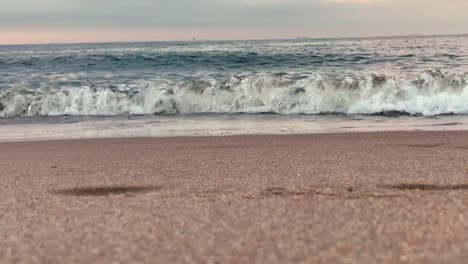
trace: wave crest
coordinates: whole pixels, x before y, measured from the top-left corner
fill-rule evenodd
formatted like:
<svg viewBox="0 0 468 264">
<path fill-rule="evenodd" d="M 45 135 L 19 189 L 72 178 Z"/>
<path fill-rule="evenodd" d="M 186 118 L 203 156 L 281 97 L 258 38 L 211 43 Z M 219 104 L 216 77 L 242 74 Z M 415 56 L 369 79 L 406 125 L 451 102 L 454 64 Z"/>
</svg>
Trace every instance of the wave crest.
<svg viewBox="0 0 468 264">
<path fill-rule="evenodd" d="M 185 81 L 161 80 L 141 83 L 137 85 L 109 85 L 98 87 L 87 86 L 77 87 L 52 87 L 33 89 L 26 86 L 18 86 L 0 91 L 0 116 L 5 117 L 30 116 L 95 115 L 160 114 L 229 113 L 262 113 L 293 114 L 374 114 L 393 112 L 417 115 L 468 114 L 468 74 L 445 74 L 439 71 L 426 71 L 415 78 L 402 78 L 380 75 L 368 75 L 361 77 L 347 76 L 343 77 L 326 74 L 313 74 L 307 75 L 280 73 L 276 74 L 262 74 L 234 75 L 226 77 L 203 77 Z"/>
</svg>

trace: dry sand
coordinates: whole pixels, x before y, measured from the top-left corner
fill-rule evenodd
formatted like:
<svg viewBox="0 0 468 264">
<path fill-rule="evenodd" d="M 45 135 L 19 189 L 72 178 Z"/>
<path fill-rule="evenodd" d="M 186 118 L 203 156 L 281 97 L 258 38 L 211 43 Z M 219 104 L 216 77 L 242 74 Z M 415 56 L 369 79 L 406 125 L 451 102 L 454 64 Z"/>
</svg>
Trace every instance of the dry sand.
<svg viewBox="0 0 468 264">
<path fill-rule="evenodd" d="M 269 136 L 208 137 L 82 140 L 0 143 L 0 263 L 279 263 L 468 263 L 468 132 L 395 132 L 391 133 L 363 133 Z"/>
</svg>

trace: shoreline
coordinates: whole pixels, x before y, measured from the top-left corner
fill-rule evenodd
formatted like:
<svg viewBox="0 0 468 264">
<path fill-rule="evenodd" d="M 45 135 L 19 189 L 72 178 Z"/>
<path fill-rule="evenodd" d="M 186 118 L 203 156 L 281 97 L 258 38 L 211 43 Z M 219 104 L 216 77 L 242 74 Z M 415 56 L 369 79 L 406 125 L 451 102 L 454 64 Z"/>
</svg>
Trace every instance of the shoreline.
<svg viewBox="0 0 468 264">
<path fill-rule="evenodd" d="M 457 129 L 455 130 L 387 130 L 381 131 L 377 130 L 365 131 L 332 131 L 314 132 L 306 133 L 302 132 L 294 133 L 287 133 L 253 134 L 232 134 L 228 133 L 218 134 L 205 134 L 175 135 L 171 136 L 166 135 L 158 136 L 127 136 L 105 137 L 92 137 L 70 138 L 66 138 L 24 139 L 0 140 L 0 144 L 31 143 L 63 142 L 86 141 L 103 141 L 110 140 L 117 141 L 140 140 L 187 140 L 201 138 L 231 138 L 254 137 L 286 137 L 291 136 L 304 137 L 318 135 L 318 136 L 356 134 L 391 134 L 406 133 L 410 134 L 417 133 L 425 134 L 434 133 L 445 133 L 468 132 L 468 130 Z"/>
<path fill-rule="evenodd" d="M 192 115 L 170 116 L 142 116 L 130 118 L 126 116 L 104 117 L 65 117 L 47 118 L 36 120 L 34 118 L 21 120 L 0 120 L 0 142 L 13 142 L 28 141 L 103 138 L 150 138 L 192 136 L 258 135 L 316 134 L 327 133 L 367 132 L 408 131 L 468 131 L 468 116 L 418 117 L 397 117 L 393 118 L 380 116 L 346 116 L 332 115 L 318 116 L 296 115 Z"/>
<path fill-rule="evenodd" d="M 281 263 L 290 262 L 328 263 L 333 262 L 362 263 L 464 263 L 468 255 L 468 241 L 466 236 L 468 213 L 468 187 L 466 157 L 468 149 L 468 131 L 447 132 L 401 132 L 288 135 L 252 135 L 221 137 L 183 137 L 71 140 L 0 143 L 0 206 L 2 214 L 0 221 L 1 248 L 6 249 L 0 256 L 1 263 L 33 262 L 125 262 L 129 260 L 145 263 L 157 262 L 218 262 L 222 263 L 257 262 Z"/>
</svg>

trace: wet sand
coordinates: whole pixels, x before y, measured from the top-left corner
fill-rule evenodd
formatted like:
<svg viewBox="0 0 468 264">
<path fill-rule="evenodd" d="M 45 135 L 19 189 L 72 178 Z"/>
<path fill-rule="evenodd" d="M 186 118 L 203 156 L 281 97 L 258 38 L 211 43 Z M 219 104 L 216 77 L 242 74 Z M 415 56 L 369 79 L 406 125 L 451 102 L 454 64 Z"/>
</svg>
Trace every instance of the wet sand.
<svg viewBox="0 0 468 264">
<path fill-rule="evenodd" d="M 0 143 L 0 263 L 108 263 L 112 262 L 175 263 L 467 263 L 468 256 L 468 132 L 402 132 L 259 136 L 106 139 Z"/>
</svg>

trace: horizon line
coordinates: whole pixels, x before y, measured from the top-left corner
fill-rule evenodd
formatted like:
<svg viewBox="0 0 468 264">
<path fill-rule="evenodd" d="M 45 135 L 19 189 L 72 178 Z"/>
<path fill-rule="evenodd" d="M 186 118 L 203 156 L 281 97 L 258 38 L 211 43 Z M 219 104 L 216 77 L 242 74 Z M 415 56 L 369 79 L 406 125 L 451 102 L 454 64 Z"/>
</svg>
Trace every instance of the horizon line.
<svg viewBox="0 0 468 264">
<path fill-rule="evenodd" d="M 7 46 L 29 46 L 52 45 L 79 45 L 106 44 L 115 44 L 138 43 L 147 43 L 170 42 L 201 42 L 236 41 L 268 41 L 291 40 L 335 40 L 358 39 L 375 39 L 394 38 L 417 37 L 433 37 L 456 36 L 468 36 L 468 33 L 452 33 L 420 34 L 417 33 L 413 34 L 378 35 L 370 36 L 364 36 L 342 37 L 320 37 L 298 36 L 294 38 L 270 38 L 248 39 L 203 39 L 205 38 L 197 39 L 196 38 L 189 40 L 190 39 L 170 40 L 149 40 L 127 41 L 102 41 L 92 42 L 88 41 L 78 42 L 71 42 L 29 43 L 22 43 L 8 44 L 0 43 L 0 46 L 4 47 Z"/>
</svg>

